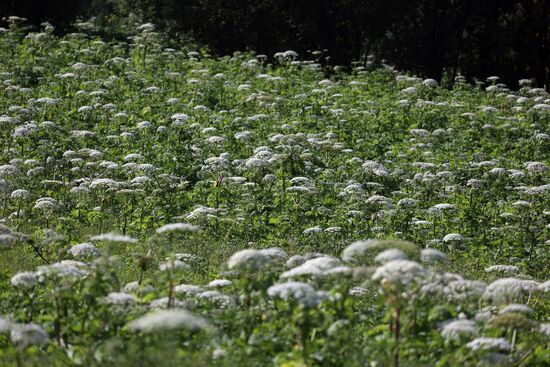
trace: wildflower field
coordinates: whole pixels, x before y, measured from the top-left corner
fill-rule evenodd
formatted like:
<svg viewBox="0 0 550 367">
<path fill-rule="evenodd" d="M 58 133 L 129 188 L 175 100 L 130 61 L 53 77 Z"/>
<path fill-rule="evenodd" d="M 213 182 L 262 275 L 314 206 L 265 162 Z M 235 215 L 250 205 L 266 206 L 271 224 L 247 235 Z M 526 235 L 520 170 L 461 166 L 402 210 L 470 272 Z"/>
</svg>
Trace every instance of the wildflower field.
<svg viewBox="0 0 550 367">
<path fill-rule="evenodd" d="M 319 65 L 319 54 L 299 55 L 291 51 L 277 53 L 272 61 L 249 52 L 215 59 L 203 51 L 161 48 L 158 34 L 146 23 L 129 42 L 103 41 L 80 32 L 57 38 L 48 25 L 41 33 L 26 33 L 15 23 L 0 33 L 0 366 L 550 366 L 550 94 L 522 79 L 519 91 L 510 91 L 494 77 L 473 87 L 459 77 L 452 89 L 441 88 L 436 81 L 403 75 L 390 68 L 356 67 L 350 72 Z"/>
</svg>

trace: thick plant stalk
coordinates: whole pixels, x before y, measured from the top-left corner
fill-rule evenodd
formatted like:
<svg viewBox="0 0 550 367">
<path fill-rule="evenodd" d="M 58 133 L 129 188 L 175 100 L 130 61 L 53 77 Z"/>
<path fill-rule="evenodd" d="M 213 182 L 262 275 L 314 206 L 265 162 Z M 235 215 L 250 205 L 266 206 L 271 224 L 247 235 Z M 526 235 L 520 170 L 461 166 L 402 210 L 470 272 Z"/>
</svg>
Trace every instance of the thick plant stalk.
<svg viewBox="0 0 550 367">
<path fill-rule="evenodd" d="M 55 299 L 56 317 L 54 323 L 54 327 L 56 338 L 56 340 L 59 346 L 61 346 L 61 313 L 59 300 L 57 296 L 56 295 Z"/>
<path fill-rule="evenodd" d="M 172 273 L 170 270 L 168 277 L 169 275 L 169 281 L 168 298 L 168 302 L 167 307 L 169 310 L 172 306 L 173 302 L 173 280 Z"/>
<path fill-rule="evenodd" d="M 399 367 L 399 349 L 400 327 L 400 310 L 396 307 L 393 312 L 394 326 L 393 324 L 394 338 L 396 344 L 395 349 L 393 355 L 393 366 L 395 367 Z"/>
<path fill-rule="evenodd" d="M 303 323 L 301 325 L 301 334 L 302 354 L 303 362 L 305 366 L 308 366 L 308 337 L 310 328 L 308 314 L 307 310 L 305 310 L 304 319 Z"/>
<path fill-rule="evenodd" d="M 510 351 L 513 352 L 515 347 L 517 335 L 517 329 L 514 329 L 512 334 L 511 347 Z"/>
</svg>

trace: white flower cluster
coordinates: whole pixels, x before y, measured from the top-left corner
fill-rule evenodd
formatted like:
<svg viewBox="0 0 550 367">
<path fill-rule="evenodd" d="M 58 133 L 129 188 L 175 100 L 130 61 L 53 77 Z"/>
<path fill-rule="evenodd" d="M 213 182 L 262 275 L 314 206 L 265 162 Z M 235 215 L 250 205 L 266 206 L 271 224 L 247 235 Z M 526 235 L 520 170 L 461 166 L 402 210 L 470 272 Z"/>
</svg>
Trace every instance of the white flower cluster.
<svg viewBox="0 0 550 367">
<path fill-rule="evenodd" d="M 312 286 L 306 283 L 292 281 L 274 285 L 268 288 L 268 296 L 280 298 L 284 300 L 297 302 L 305 307 L 315 307 L 320 302 L 321 298 Z"/>
<path fill-rule="evenodd" d="M 130 330 L 146 333 L 151 333 L 167 331 L 186 330 L 194 331 L 195 330 L 209 330 L 211 327 L 208 321 L 185 310 L 166 310 L 154 311 L 143 316 L 129 323 L 126 327 Z"/>
<path fill-rule="evenodd" d="M 156 229 L 156 233 L 159 234 L 178 232 L 182 233 L 187 232 L 194 232 L 198 230 L 198 227 L 194 225 L 187 223 L 170 223 L 165 225 L 164 225 Z"/>
<path fill-rule="evenodd" d="M 288 255 L 284 251 L 278 248 L 273 248 L 269 249 L 260 250 L 252 249 L 247 249 L 239 251 L 233 254 L 227 262 L 228 268 L 243 271 L 255 271 L 260 270 L 274 261 L 287 259 Z"/>
</svg>

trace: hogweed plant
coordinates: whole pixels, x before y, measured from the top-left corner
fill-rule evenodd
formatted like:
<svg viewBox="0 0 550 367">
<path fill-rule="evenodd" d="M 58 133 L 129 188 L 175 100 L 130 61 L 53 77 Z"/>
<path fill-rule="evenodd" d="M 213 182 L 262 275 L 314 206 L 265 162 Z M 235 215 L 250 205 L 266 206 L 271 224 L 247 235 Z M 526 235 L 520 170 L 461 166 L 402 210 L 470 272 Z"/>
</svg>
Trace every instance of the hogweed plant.
<svg viewBox="0 0 550 367">
<path fill-rule="evenodd" d="M 388 66 L 354 66 L 348 72 L 323 64 L 324 50 L 301 56 L 289 49 L 269 57 L 248 52 L 213 58 L 205 48 L 165 48 L 163 35 L 155 32 L 153 24 L 138 25 L 132 39 L 104 41 L 90 34 L 94 22 L 79 22 L 76 32 L 59 38 L 48 23 L 33 33 L 19 17 L 8 17 L 0 27 L 0 312 L 0 365 L 5 366 L 80 365 L 131 366 L 139 365 L 286 366 L 544 366 L 550 359 L 550 298 L 549 273 L 550 217 L 550 94 L 524 79 L 519 90 L 511 91 L 493 77 L 472 87 L 459 75 L 452 89 L 441 88 L 435 80 L 406 75 Z"/>
</svg>

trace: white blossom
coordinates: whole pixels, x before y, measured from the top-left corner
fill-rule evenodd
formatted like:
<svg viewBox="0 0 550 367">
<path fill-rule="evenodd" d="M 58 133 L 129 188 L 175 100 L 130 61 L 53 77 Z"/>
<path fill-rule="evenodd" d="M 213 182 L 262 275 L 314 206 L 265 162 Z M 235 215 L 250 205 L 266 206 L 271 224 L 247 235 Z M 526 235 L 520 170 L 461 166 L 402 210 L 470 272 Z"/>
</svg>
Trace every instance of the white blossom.
<svg viewBox="0 0 550 367">
<path fill-rule="evenodd" d="M 69 249 L 69 253 L 70 253 L 76 258 L 86 258 L 90 257 L 90 258 L 99 256 L 100 252 L 98 248 L 92 244 L 90 243 L 81 243 L 75 245 Z"/>
<path fill-rule="evenodd" d="M 225 279 L 217 279 L 208 283 L 207 287 L 212 288 L 223 288 L 232 285 L 232 281 Z"/>
<path fill-rule="evenodd" d="M 12 343 L 21 348 L 25 348 L 33 345 L 40 346 L 46 343 L 48 339 L 48 335 L 45 330 L 41 327 L 32 323 L 27 324 L 16 324 L 12 326 L 10 336 Z"/>
<path fill-rule="evenodd" d="M 129 236 L 119 234 L 111 232 L 110 233 L 106 233 L 90 237 L 90 240 L 95 241 L 124 243 L 130 243 L 134 244 L 138 242 L 138 240 Z"/>
<path fill-rule="evenodd" d="M 11 279 L 11 283 L 15 288 L 29 289 L 35 286 L 38 281 L 38 276 L 33 272 L 21 272 L 14 275 Z"/>
<path fill-rule="evenodd" d="M 510 313 L 519 313 L 528 314 L 534 311 L 527 305 L 514 303 L 513 304 L 509 304 L 503 307 L 499 312 L 499 314 Z"/>
<path fill-rule="evenodd" d="M 398 249 L 388 249 L 379 253 L 374 259 L 376 262 L 381 263 L 383 264 L 393 260 L 407 260 L 408 256 L 402 251 Z"/>
<path fill-rule="evenodd" d="M 407 260 L 392 260 L 377 268 L 372 277 L 373 280 L 377 282 L 387 282 L 398 285 L 406 286 L 419 281 L 427 276 L 429 272 L 416 262 Z"/>
<path fill-rule="evenodd" d="M 441 333 L 444 339 L 451 340 L 459 340 L 465 337 L 467 338 L 478 335 L 475 322 L 470 320 L 464 319 L 458 319 L 445 323 L 442 328 Z"/>
<path fill-rule="evenodd" d="M 485 272 L 490 273 L 495 272 L 512 274 L 513 273 L 517 273 L 519 269 L 518 268 L 517 266 L 507 265 L 493 265 L 486 268 L 485 267 Z"/>
<path fill-rule="evenodd" d="M 131 322 L 127 326 L 128 329 L 145 333 L 152 333 L 165 331 L 182 330 L 206 330 L 211 328 L 210 324 L 203 318 L 195 315 L 188 311 L 179 309 L 177 310 L 170 309 L 170 310 L 153 311 Z"/>
<path fill-rule="evenodd" d="M 499 304 L 505 303 L 516 300 L 522 296 L 535 289 L 537 285 L 537 282 L 530 280 L 526 280 L 514 278 L 501 278 L 489 284 L 483 295 L 484 298 Z"/>
<path fill-rule="evenodd" d="M 270 257 L 266 254 L 258 250 L 252 249 L 247 249 L 236 252 L 230 258 L 227 263 L 229 269 L 245 270 L 248 271 L 259 270 L 263 267 L 270 262 Z"/>
<path fill-rule="evenodd" d="M 292 282 L 289 282 L 278 284 L 269 287 L 267 292 L 269 296 L 283 299 L 287 301 L 293 300 L 306 307 L 314 307 L 319 303 L 320 297 L 312 286 L 306 283 L 290 281 Z"/>
<path fill-rule="evenodd" d="M 156 229 L 156 233 L 159 234 L 175 232 L 194 232 L 198 230 L 198 227 L 194 225 L 187 223 L 171 223 L 162 226 Z"/>
<path fill-rule="evenodd" d="M 328 256 L 323 256 L 308 260 L 302 264 L 296 267 L 282 273 L 280 277 L 283 279 L 289 278 L 304 277 L 321 277 L 327 274 L 328 271 L 341 265 L 341 261 L 335 258 Z"/>
<path fill-rule="evenodd" d="M 509 351 L 511 348 L 511 346 L 507 340 L 503 338 L 480 337 L 475 339 L 467 344 L 468 348 L 474 351 L 482 350 L 485 351 Z"/>
<path fill-rule="evenodd" d="M 136 301 L 136 297 L 132 295 L 124 292 L 111 292 L 104 298 L 104 302 L 110 305 L 115 306 L 119 306 L 124 307 L 133 305 Z"/>
</svg>

